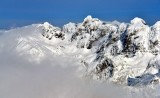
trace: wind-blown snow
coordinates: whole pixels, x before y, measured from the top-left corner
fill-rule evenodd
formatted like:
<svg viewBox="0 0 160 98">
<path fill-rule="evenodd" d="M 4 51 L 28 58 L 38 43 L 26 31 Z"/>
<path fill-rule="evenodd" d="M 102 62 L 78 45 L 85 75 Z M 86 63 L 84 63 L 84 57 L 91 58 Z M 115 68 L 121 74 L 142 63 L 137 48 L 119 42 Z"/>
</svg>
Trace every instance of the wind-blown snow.
<svg viewBox="0 0 160 98">
<path fill-rule="evenodd" d="M 158 22 L 154 25 L 150 27 L 146 24 L 144 20 L 140 18 L 134 18 L 130 23 L 108 22 L 102 21 L 96 18 L 92 18 L 91 16 L 87 16 L 82 23 L 70 23 L 63 26 L 63 28 L 56 27 L 46 22 L 43 24 L 36 24 L 4 31 L 0 31 L 0 80 L 1 78 L 0 87 L 0 97 L 5 98 L 76 98 L 113 98 L 119 96 L 123 96 L 120 98 L 133 98 L 137 97 L 144 98 L 157 98 L 160 96 L 158 92 L 159 88 L 160 67 L 159 56 L 160 23 Z"/>
</svg>

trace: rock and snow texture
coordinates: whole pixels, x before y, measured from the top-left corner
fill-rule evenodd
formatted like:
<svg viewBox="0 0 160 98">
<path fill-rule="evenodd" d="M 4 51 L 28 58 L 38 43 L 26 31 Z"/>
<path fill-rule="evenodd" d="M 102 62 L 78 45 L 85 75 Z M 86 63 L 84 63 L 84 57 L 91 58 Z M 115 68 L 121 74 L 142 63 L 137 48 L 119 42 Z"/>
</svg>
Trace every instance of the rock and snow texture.
<svg viewBox="0 0 160 98">
<path fill-rule="evenodd" d="M 159 83 L 160 79 L 160 47 L 160 21 L 151 27 L 147 25 L 143 19 L 137 17 L 133 19 L 130 23 L 108 22 L 102 21 L 96 18 L 92 18 L 91 16 L 87 16 L 82 23 L 69 23 L 63 26 L 63 28 L 56 27 L 46 22 L 43 24 L 38 24 L 16 29 L 10 30 L 4 32 L 16 32 L 17 36 L 11 33 L 7 35 L 8 34 L 3 34 L 0 36 L 7 36 L 6 44 L 9 38 L 15 41 L 11 46 L 12 48 L 6 50 L 10 51 L 15 45 L 15 51 L 24 56 L 29 55 L 31 56 L 30 61 L 34 61 L 39 62 L 45 58 L 49 55 L 61 55 L 70 59 L 76 58 L 80 66 L 81 64 L 83 68 L 86 71 L 84 75 L 91 78 L 95 79 L 111 81 L 117 84 L 123 84 L 135 86 L 140 85 L 146 85 L 154 83 Z M 5 44 L 1 42 L 0 47 L 5 49 Z"/>
</svg>

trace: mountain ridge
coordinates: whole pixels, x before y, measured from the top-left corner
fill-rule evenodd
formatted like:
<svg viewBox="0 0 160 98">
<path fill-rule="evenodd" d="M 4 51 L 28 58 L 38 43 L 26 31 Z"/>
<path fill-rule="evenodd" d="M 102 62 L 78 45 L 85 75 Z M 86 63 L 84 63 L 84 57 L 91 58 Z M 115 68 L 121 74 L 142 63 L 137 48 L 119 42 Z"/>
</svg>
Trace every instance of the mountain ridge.
<svg viewBox="0 0 160 98">
<path fill-rule="evenodd" d="M 150 27 L 149 27 L 143 19 L 136 17 L 132 20 L 131 19 L 131 23 L 126 24 L 126 23 L 113 22 L 109 23 L 102 21 L 97 18 L 92 18 L 91 16 L 87 16 L 82 23 L 77 24 L 71 23 L 64 25 L 63 29 L 58 33 L 52 34 L 47 36 L 45 35 L 50 41 L 54 35 L 57 38 L 62 38 L 62 40 L 65 39 L 65 34 L 70 33 L 72 34 L 70 40 L 72 42 L 76 41 L 77 45 L 76 44 L 77 48 L 84 48 L 94 50 L 91 48 L 95 48 L 95 52 L 96 56 L 93 61 L 90 62 L 84 61 L 84 65 L 86 66 L 90 66 L 90 67 L 94 65 L 93 69 L 91 69 L 91 74 L 95 74 L 93 76 L 94 78 L 96 73 L 96 79 L 103 79 L 114 78 L 115 70 L 116 70 L 120 71 L 115 63 L 112 58 L 119 57 L 122 59 L 123 55 L 125 57 L 123 58 L 131 59 L 136 57 L 138 58 L 140 54 L 142 58 L 144 56 L 143 55 L 147 54 L 155 56 L 159 54 L 159 37 L 157 38 L 159 34 L 159 22 L 155 23 L 156 24 Z M 127 80 L 127 85 L 147 84 L 151 83 L 154 79 L 156 77 L 159 77 L 159 75 L 148 75 L 148 73 L 153 73 L 151 72 L 145 73 L 141 72 L 139 74 L 141 78 L 136 78 L 139 76 L 135 76 L 135 78 L 132 78 L 124 76 L 120 77 L 120 81 L 125 82 L 121 79 Z M 144 72 L 147 72 L 147 70 L 153 67 L 156 70 L 160 70 L 158 68 L 153 66 L 159 66 L 159 63 L 155 65 L 151 65 L 149 60 L 148 62 L 150 63 L 145 65 L 141 64 L 142 66 L 140 67 L 146 67 L 147 68 L 143 68 Z M 145 77 L 151 77 L 153 78 L 146 83 L 142 82 L 143 78 L 147 78 Z M 155 81 L 159 81 L 160 80 L 156 78 Z M 93 62 L 96 62 L 95 66 Z M 116 82 L 117 80 L 119 78 L 116 78 Z M 159 73 L 158 71 L 156 72 Z"/>
<path fill-rule="evenodd" d="M 71 56 L 75 57 L 80 60 L 80 65 L 83 65 L 86 72 L 85 76 L 100 80 L 106 80 L 111 81 L 118 84 L 125 84 L 131 86 L 143 85 L 147 85 L 157 83 L 159 83 L 160 79 L 160 71 L 159 73 L 160 65 L 159 58 L 160 40 L 160 21 L 156 22 L 153 26 L 148 26 L 143 19 L 137 17 L 133 19 L 130 23 L 110 22 L 101 21 L 97 18 L 92 18 L 91 16 L 87 16 L 82 23 L 69 23 L 65 25 L 61 28 L 54 26 L 47 22 L 43 24 L 32 25 L 12 30 L 7 31 L 10 32 L 26 32 L 24 33 L 18 33 L 18 38 L 14 36 L 16 43 L 20 43 L 16 46 L 16 51 L 23 54 L 32 55 L 34 60 L 39 61 L 48 55 L 62 55 L 67 57 Z M 49 53 L 45 51 L 50 51 Z"/>
</svg>

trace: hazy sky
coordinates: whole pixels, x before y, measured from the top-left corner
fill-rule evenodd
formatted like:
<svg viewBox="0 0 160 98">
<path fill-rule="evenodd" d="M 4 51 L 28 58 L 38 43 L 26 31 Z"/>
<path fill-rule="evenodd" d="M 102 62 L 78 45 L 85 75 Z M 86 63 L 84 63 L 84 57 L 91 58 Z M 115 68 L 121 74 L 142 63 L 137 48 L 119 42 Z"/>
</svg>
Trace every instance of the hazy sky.
<svg viewBox="0 0 160 98">
<path fill-rule="evenodd" d="M 102 20 L 111 21 L 115 20 L 127 22 L 130 22 L 130 20 L 137 16 L 143 18 L 149 25 L 153 25 L 156 21 L 160 20 L 160 0 L 0 0 L 0 28 L 7 28 L 26 25 L 34 23 L 40 23 L 46 21 L 48 21 L 55 25 L 60 26 L 70 21 L 75 22 L 81 22 L 87 15 L 91 15 L 94 17 L 100 18 Z"/>
</svg>

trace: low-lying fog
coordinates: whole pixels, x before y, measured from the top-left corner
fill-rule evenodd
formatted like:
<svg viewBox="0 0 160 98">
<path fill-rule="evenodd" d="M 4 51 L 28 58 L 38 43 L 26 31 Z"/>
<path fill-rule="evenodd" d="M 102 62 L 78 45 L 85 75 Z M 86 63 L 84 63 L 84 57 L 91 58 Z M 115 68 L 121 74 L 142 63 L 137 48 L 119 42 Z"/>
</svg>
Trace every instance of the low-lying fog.
<svg viewBox="0 0 160 98">
<path fill-rule="evenodd" d="M 155 90 L 151 88 L 139 88 L 123 86 L 120 86 L 109 83 L 100 82 L 82 77 L 80 76 L 82 75 L 81 71 L 78 71 L 78 66 L 75 66 L 73 61 L 66 58 L 57 57 L 42 61 L 41 63 L 28 62 L 26 59 L 22 58 L 24 56 L 17 56 L 17 54 L 15 54 L 7 52 L 4 52 L 0 53 L 0 98 L 150 98 L 154 96 L 159 96 L 157 95 L 156 95 L 160 90 Z"/>
</svg>

